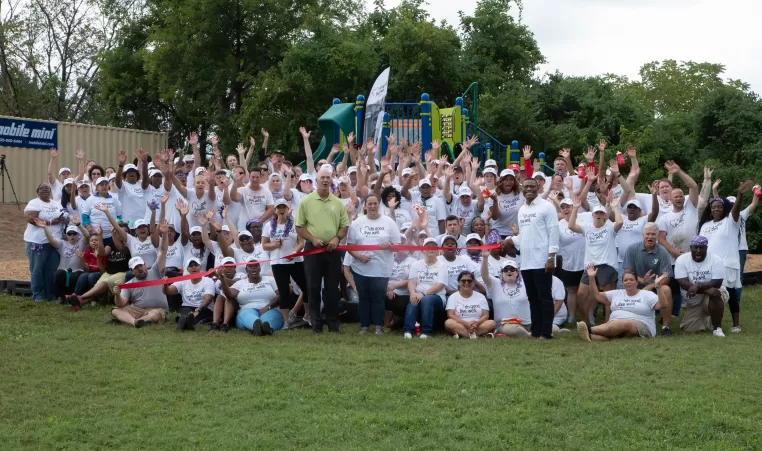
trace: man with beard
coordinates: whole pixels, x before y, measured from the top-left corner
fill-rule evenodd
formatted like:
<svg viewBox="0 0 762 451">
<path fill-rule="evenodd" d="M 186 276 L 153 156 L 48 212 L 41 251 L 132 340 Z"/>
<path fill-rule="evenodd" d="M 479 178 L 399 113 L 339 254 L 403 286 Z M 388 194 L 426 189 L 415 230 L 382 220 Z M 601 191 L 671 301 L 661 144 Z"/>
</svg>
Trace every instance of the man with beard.
<svg viewBox="0 0 762 451">
<path fill-rule="evenodd" d="M 653 221 L 645 224 L 643 231 L 643 241 L 628 246 L 624 260 L 624 272 L 636 275 L 639 289 L 653 292 L 657 294 L 660 305 L 664 307 L 661 311 L 663 324 L 661 336 L 671 336 L 669 325 L 671 321 L 672 301 L 671 291 L 669 287 L 669 279 L 671 268 L 670 254 L 657 242 L 659 227 Z"/>
<path fill-rule="evenodd" d="M 675 279 L 679 282 L 685 301 L 685 311 L 680 326 L 681 330 L 688 332 L 696 332 L 712 330 L 714 336 L 725 337 L 721 327 L 725 305 L 728 301 L 729 295 L 726 289 L 722 286 L 725 274 L 723 262 L 713 255 L 707 255 L 708 239 L 702 236 L 696 236 L 690 242 L 690 253 L 679 256 L 675 264 Z"/>
</svg>

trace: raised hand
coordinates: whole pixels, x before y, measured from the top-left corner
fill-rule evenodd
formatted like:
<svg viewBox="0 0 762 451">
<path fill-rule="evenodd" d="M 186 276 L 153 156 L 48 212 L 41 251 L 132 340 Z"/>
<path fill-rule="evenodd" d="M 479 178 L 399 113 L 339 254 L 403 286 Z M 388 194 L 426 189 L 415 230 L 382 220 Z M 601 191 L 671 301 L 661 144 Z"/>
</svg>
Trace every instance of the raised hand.
<svg viewBox="0 0 762 451">
<path fill-rule="evenodd" d="M 103 234 L 103 230 L 101 226 L 100 225 L 96 225 L 93 229 L 93 234 L 97 235 L 101 235 Z"/>
<path fill-rule="evenodd" d="M 80 225 L 80 218 L 78 215 L 74 214 L 70 216 L 70 222 L 75 225 L 78 226 Z"/>
<path fill-rule="evenodd" d="M 236 148 L 236 152 L 240 155 L 244 155 L 246 151 L 242 143 L 238 143 L 237 147 Z"/>
<path fill-rule="evenodd" d="M 169 225 L 166 219 L 163 219 L 159 225 L 158 230 L 160 234 L 165 235 L 163 234 L 168 234 L 169 230 Z"/>
<path fill-rule="evenodd" d="M 576 196 L 576 194 L 573 198 L 573 208 L 580 208 L 581 206 L 581 200 L 580 196 Z"/>
<path fill-rule="evenodd" d="M 222 157 L 222 155 L 220 150 L 215 144 L 215 147 L 213 147 L 213 154 L 216 160 L 221 161 Z"/>
<path fill-rule="evenodd" d="M 599 142 L 597 147 L 599 152 L 603 153 L 606 147 L 606 141 L 603 139 L 602 138 Z"/>
<path fill-rule="evenodd" d="M 255 140 L 256 139 L 252 136 L 250 136 L 249 143 L 251 148 L 254 148 L 256 143 Z M 264 132 L 264 129 L 263 130 Z"/>
<path fill-rule="evenodd" d="M 588 162 L 594 161 L 597 150 L 592 146 L 588 146 L 587 152 L 585 156 Z"/>
<path fill-rule="evenodd" d="M 368 138 L 366 141 L 366 149 L 369 151 L 367 152 L 372 152 L 375 148 L 375 144 L 373 138 Z"/>
<path fill-rule="evenodd" d="M 269 134 L 268 131 L 263 128 L 261 130 L 262 137 L 266 139 L 269 138 Z"/>
<path fill-rule="evenodd" d="M 394 209 L 398 206 L 399 202 L 395 199 L 397 198 L 392 198 L 392 199 L 388 201 L 388 205 L 389 209 Z"/>
<path fill-rule="evenodd" d="M 454 173 L 454 169 L 452 165 L 450 166 L 448 166 L 444 171 L 445 177 L 448 179 L 452 178 L 452 177 Z"/>
<path fill-rule="evenodd" d="M 608 199 L 609 201 L 609 205 L 611 208 L 612 209 L 616 209 L 618 205 L 619 201 L 619 199 L 618 199 L 613 196 L 613 192 L 610 191 L 609 194 L 610 199 Z"/>
<path fill-rule="evenodd" d="M 721 179 L 718 178 L 713 184 L 712 187 L 713 190 L 717 190 L 721 182 Z M 711 176 L 711 171 L 710 173 L 710 178 Z"/>
<path fill-rule="evenodd" d="M 347 135 L 347 139 L 346 140 L 349 146 L 352 146 L 354 142 L 355 136 L 353 131 L 352 131 Z"/>
<path fill-rule="evenodd" d="M 137 148 L 135 154 L 139 161 L 144 161 L 146 160 L 148 155 L 143 148 Z"/>
<path fill-rule="evenodd" d="M 58 158 L 56 157 L 60 154 L 59 153 L 56 148 L 51 148 L 50 151 L 50 158 L 53 159 Z"/>
<path fill-rule="evenodd" d="M 531 146 L 527 145 L 526 144 L 523 148 L 523 157 L 525 161 L 531 161 L 531 158 L 533 153 L 531 149 Z"/>
<path fill-rule="evenodd" d="M 38 218 L 34 218 L 34 222 L 36 226 L 41 228 L 45 228 L 47 225 L 46 221 Z"/>
<path fill-rule="evenodd" d="M 597 268 L 591 262 L 586 268 L 587 273 L 589 278 L 594 278 L 597 274 Z"/>
<path fill-rule="evenodd" d="M 628 144 L 627 148 L 626 149 L 627 154 L 630 159 L 636 158 L 637 154 L 636 149 L 632 144 Z"/>
<path fill-rule="evenodd" d="M 711 177 L 713 173 L 713 169 L 708 167 L 704 167 L 704 179 L 711 179 Z"/>
<path fill-rule="evenodd" d="M 664 165 L 665 169 L 671 174 L 675 174 L 679 172 L 681 170 L 679 166 L 673 161 L 672 160 L 668 160 Z"/>
<path fill-rule="evenodd" d="M 440 149 L 441 145 L 439 141 L 435 139 L 435 140 L 431 142 L 431 145 L 434 152 L 436 154 L 439 149 Z"/>
<path fill-rule="evenodd" d="M 303 126 L 299 128 L 299 131 L 303 139 L 309 139 L 311 132 L 308 132 Z"/>
<path fill-rule="evenodd" d="M 98 203 L 94 205 L 94 208 L 97 210 L 105 213 L 106 212 L 109 210 L 108 205 L 103 203 Z"/>
<path fill-rule="evenodd" d="M 166 204 L 170 197 L 170 193 L 168 192 L 166 192 L 161 196 L 160 201 L 162 205 L 166 205 Z"/>
<path fill-rule="evenodd" d="M 85 157 L 85 152 L 82 150 L 77 150 L 76 153 L 76 159 L 79 160 L 83 160 Z"/>
<path fill-rule="evenodd" d="M 181 199 L 178 199 L 176 203 L 176 208 L 178 211 L 182 216 L 186 216 L 189 212 L 189 208 L 187 203 Z"/>
<path fill-rule="evenodd" d="M 480 142 L 476 135 L 472 135 L 471 137 L 466 140 L 463 144 L 463 148 L 469 149 Z"/>
<path fill-rule="evenodd" d="M 188 140 L 192 147 L 193 146 L 197 146 L 198 142 L 198 137 L 196 132 L 195 131 L 189 133 L 189 138 Z"/>
<path fill-rule="evenodd" d="M 126 151 L 123 149 L 121 149 L 118 153 L 118 159 L 119 165 L 124 165 L 126 162 L 127 157 L 126 155 Z"/>
<path fill-rule="evenodd" d="M 212 136 L 210 140 L 214 148 L 218 147 L 219 139 L 216 135 L 214 136 Z"/>
<path fill-rule="evenodd" d="M 559 152 L 559 156 L 560 156 L 566 159 L 570 158 L 570 156 L 571 150 L 568 148 L 562 148 Z"/>
<path fill-rule="evenodd" d="M 207 223 L 208 222 L 206 217 L 204 214 L 200 213 L 199 213 L 195 215 L 195 218 L 198 224 L 203 228 Z"/>
<path fill-rule="evenodd" d="M 589 179 L 587 180 L 591 180 L 595 178 L 595 169 L 591 167 L 587 167 L 585 171 L 586 177 Z"/>
<path fill-rule="evenodd" d="M 754 185 L 754 182 L 749 180 L 745 180 L 747 181 L 742 182 L 739 186 L 738 192 L 742 194 L 746 193 L 752 189 Z"/>
<path fill-rule="evenodd" d="M 616 159 L 612 159 L 609 163 L 609 171 L 610 169 L 612 175 L 616 178 L 620 175 L 620 172 L 618 164 Z"/>
</svg>

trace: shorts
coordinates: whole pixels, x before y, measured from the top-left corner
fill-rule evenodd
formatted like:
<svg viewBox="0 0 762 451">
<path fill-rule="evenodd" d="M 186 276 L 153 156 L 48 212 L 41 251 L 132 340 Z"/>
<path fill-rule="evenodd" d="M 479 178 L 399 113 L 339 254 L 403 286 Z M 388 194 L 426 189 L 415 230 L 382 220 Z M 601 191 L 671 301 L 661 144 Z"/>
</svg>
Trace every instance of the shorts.
<svg viewBox="0 0 762 451">
<path fill-rule="evenodd" d="M 723 282 L 723 286 L 729 288 L 742 288 L 741 279 L 741 273 L 739 269 L 735 269 L 727 267 L 725 267 L 725 278 Z"/>
<path fill-rule="evenodd" d="M 645 337 L 643 338 L 653 337 L 653 336 L 648 326 L 644 323 L 640 321 L 636 320 L 629 320 L 631 321 L 635 324 L 638 332 L 639 337 Z"/>
<path fill-rule="evenodd" d="M 579 285 L 584 272 L 584 270 L 578 271 L 567 271 L 560 267 L 556 272 L 556 276 L 562 281 L 565 287 L 574 287 Z"/>
<path fill-rule="evenodd" d="M 124 311 L 130 314 L 134 319 L 138 319 L 143 317 L 149 314 L 153 314 L 158 315 L 158 322 L 162 322 L 166 320 L 166 311 L 161 308 L 144 309 L 132 305 L 128 305 L 118 309 L 111 310 L 119 310 Z"/>
<path fill-rule="evenodd" d="M 612 267 L 605 264 L 604 264 L 594 266 L 598 271 L 596 277 L 596 281 L 599 291 L 603 286 L 610 285 L 615 285 L 617 282 L 618 274 L 616 270 Z M 587 273 L 587 271 L 583 271 L 580 283 L 585 285 L 589 285 L 589 279 Z"/>
<path fill-rule="evenodd" d="M 700 295 L 701 299 L 698 303 L 685 307 L 680 325 L 680 329 L 686 332 L 691 332 L 712 331 L 713 329 L 708 309 L 709 301 L 710 297 L 706 295 Z M 723 303 L 727 305 L 729 298 L 729 293 L 723 286 L 720 290 Z"/>
<path fill-rule="evenodd" d="M 113 274 L 103 273 L 96 283 L 105 282 L 108 286 L 109 291 L 112 295 L 116 285 L 124 284 L 125 280 L 126 273 L 122 272 Z"/>
</svg>

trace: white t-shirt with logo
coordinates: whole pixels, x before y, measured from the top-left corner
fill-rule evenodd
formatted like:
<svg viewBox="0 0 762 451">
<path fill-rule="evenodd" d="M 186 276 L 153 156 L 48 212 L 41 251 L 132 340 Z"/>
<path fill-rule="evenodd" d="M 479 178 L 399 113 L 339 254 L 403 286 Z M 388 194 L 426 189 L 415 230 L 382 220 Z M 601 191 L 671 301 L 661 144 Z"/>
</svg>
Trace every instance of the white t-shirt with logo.
<svg viewBox="0 0 762 451">
<path fill-rule="evenodd" d="M 60 217 L 62 211 L 62 207 L 59 201 L 51 199 L 48 203 L 44 202 L 38 198 L 34 198 L 24 207 L 24 212 L 31 211 L 37 211 L 39 219 L 47 221 L 53 220 Z M 24 234 L 24 241 L 32 243 L 41 244 L 48 243 L 44 229 L 28 223 L 27 224 Z M 54 237 L 60 241 L 62 236 L 61 225 L 50 226 L 49 230 Z"/>
<path fill-rule="evenodd" d="M 276 223 L 275 232 L 273 235 L 272 220 L 267 220 L 263 227 L 262 236 L 269 238 L 271 243 L 281 239 L 282 241 L 281 247 L 275 249 L 269 252 L 269 259 L 275 260 L 270 265 L 279 265 L 292 264 L 298 262 L 303 262 L 303 257 L 297 257 L 290 261 L 280 257 L 284 257 L 294 253 L 297 245 L 298 237 L 295 225 L 292 223 L 288 236 L 284 237 L 286 224 L 280 224 Z"/>
<path fill-rule="evenodd" d="M 618 262 L 624 262 L 624 257 L 628 247 L 637 242 L 643 241 L 643 230 L 645 225 L 648 221 L 646 216 L 643 216 L 633 221 L 623 217 L 623 224 L 621 229 L 616 234 L 615 242 L 618 250 Z"/>
<path fill-rule="evenodd" d="M 718 222 L 711 220 L 703 224 L 700 231 L 700 235 L 706 237 L 709 242 L 707 252 L 708 255 L 714 255 L 721 259 L 724 266 L 733 269 L 740 269 L 739 242 L 739 235 L 740 229 L 739 222 L 733 220 L 732 213 Z"/>
<path fill-rule="evenodd" d="M 122 186 L 119 190 L 119 198 L 122 204 L 122 220 L 132 223 L 138 219 L 144 219 L 146 210 L 148 197 L 142 187 L 140 181 L 133 184 L 127 182 L 123 179 Z"/>
<path fill-rule="evenodd" d="M 683 210 L 679 212 L 672 211 L 661 216 L 657 221 L 660 232 L 665 232 L 667 242 L 676 249 L 686 252 L 690 252 L 690 241 L 696 234 L 699 219 L 696 207 L 686 198 Z M 676 258 L 672 256 L 672 263 L 675 264 Z"/>
<path fill-rule="evenodd" d="M 187 220 L 190 228 L 201 225 L 196 221 L 196 215 L 206 215 L 209 210 L 214 210 L 214 202 L 209 199 L 207 192 L 204 192 L 200 198 L 198 198 L 195 189 L 187 189 L 187 200 L 189 212 L 187 216 Z M 167 207 L 170 208 L 169 201 Z"/>
<path fill-rule="evenodd" d="M 656 333 L 655 316 L 654 307 L 658 302 L 658 298 L 656 294 L 652 292 L 643 290 L 639 290 L 637 294 L 633 296 L 628 296 L 625 290 L 612 290 L 605 293 L 611 305 L 611 311 L 610 320 L 635 320 L 646 324 L 653 337 Z"/>
<path fill-rule="evenodd" d="M 240 309 L 260 309 L 270 304 L 277 295 L 277 286 L 273 277 L 266 276 L 262 276 L 260 282 L 256 283 L 249 282 L 248 278 L 242 279 L 234 283 L 231 288 L 238 290 L 237 300 L 239 304 Z"/>
<path fill-rule="evenodd" d="M 552 298 L 554 302 L 566 299 L 566 290 L 564 286 L 562 281 L 553 275 L 552 280 Z M 568 314 L 568 310 L 564 301 L 558 311 L 555 315 L 553 320 L 553 324 L 560 326 L 567 322 Z"/>
<path fill-rule="evenodd" d="M 526 288 L 523 282 L 511 285 L 501 283 L 502 281 L 496 277 L 492 277 L 492 283 L 489 292 L 490 299 L 492 299 L 495 320 L 499 323 L 504 319 L 519 318 L 522 325 L 531 325 L 531 315 L 528 297 L 526 293 Z"/>
<path fill-rule="evenodd" d="M 563 219 L 558 221 L 559 233 L 559 250 L 558 254 L 562 257 L 562 266 L 565 271 L 574 272 L 584 270 L 585 244 L 585 238 L 583 234 L 577 233 L 569 229 L 567 220 Z"/>
<path fill-rule="evenodd" d="M 215 295 L 225 297 L 225 295 L 222 289 L 222 284 L 220 280 L 219 279 L 215 279 Z M 233 284 L 238 281 L 240 280 L 247 279 L 248 275 L 236 272 L 233 277 Z"/>
<path fill-rule="evenodd" d="M 131 257 L 141 257 L 147 267 L 152 267 L 157 259 L 157 248 L 153 246 L 152 240 L 149 235 L 143 243 L 134 236 L 127 234 L 127 246 L 130 252 Z"/>
<path fill-rule="evenodd" d="M 411 210 L 410 213 L 411 217 L 419 217 L 416 211 L 412 210 L 414 206 L 422 206 L 429 218 L 428 223 L 428 229 L 431 236 L 435 236 L 439 235 L 439 220 L 444 221 L 447 215 L 446 212 L 447 212 L 443 198 L 434 196 L 425 200 L 421 198 L 421 193 L 418 191 L 410 191 L 411 199 Z"/>
<path fill-rule="evenodd" d="M 486 297 L 481 294 L 481 293 L 474 291 L 469 298 L 465 298 L 458 292 L 452 294 L 448 299 L 446 305 L 446 310 L 454 310 L 460 319 L 466 321 L 476 321 L 481 318 L 483 309 L 489 311 L 489 306 Z"/>
<path fill-rule="evenodd" d="M 500 213 L 500 217 L 497 219 L 490 219 L 490 225 L 491 229 L 497 230 L 500 236 L 512 236 L 513 234 L 511 227 L 512 224 L 518 224 L 518 214 L 520 206 L 524 200 L 524 195 L 520 194 L 500 194 L 497 196 L 498 206 Z"/>
<path fill-rule="evenodd" d="M 381 216 L 377 219 L 369 219 L 366 215 L 359 218 L 350 225 L 347 244 L 372 245 L 378 245 L 384 242 L 395 244 L 400 244 L 400 234 L 396 222 L 387 216 Z M 351 270 L 362 276 L 387 278 L 392 274 L 394 250 L 378 250 L 362 252 L 371 259 L 366 264 L 356 260 L 351 263 Z"/>
<path fill-rule="evenodd" d="M 174 242 L 172 245 L 168 245 L 167 250 L 167 254 L 165 266 L 167 268 L 174 267 L 182 270 L 184 263 L 184 257 L 183 246 L 179 240 Z M 191 246 L 193 245 L 189 243 Z"/>
<path fill-rule="evenodd" d="M 103 197 L 92 195 L 87 200 L 84 205 L 80 210 L 81 214 L 89 216 L 90 224 L 93 228 L 100 226 L 103 233 L 103 238 L 109 238 L 112 236 L 111 229 L 111 225 L 105 213 L 95 208 L 96 205 L 103 204 L 107 206 L 110 213 L 115 219 L 121 216 L 122 211 L 121 202 L 111 194 L 107 197 Z"/>
<path fill-rule="evenodd" d="M 720 259 L 711 254 L 707 254 L 705 258 L 702 262 L 698 262 L 694 261 L 691 254 L 687 253 L 680 256 L 675 263 L 675 278 L 678 279 L 688 278 L 692 284 L 698 284 L 711 282 L 711 280 L 725 279 L 725 267 Z M 688 296 L 687 292 L 681 288 L 681 292 L 686 307 L 694 306 L 699 304 L 703 298 L 703 294 L 699 293 L 693 296 Z"/>
<path fill-rule="evenodd" d="M 60 256 L 60 260 L 58 269 L 65 270 L 70 269 L 73 271 L 79 271 L 84 270 L 84 264 L 81 258 L 77 254 L 78 250 L 84 252 L 87 246 L 82 236 L 80 235 L 79 240 L 72 245 L 65 238 L 59 241 L 60 244 L 57 250 Z"/>
<path fill-rule="evenodd" d="M 388 283 L 389 285 L 396 284 L 409 280 L 410 268 L 417 260 L 409 256 L 401 261 L 394 260 L 393 268 Z M 406 284 L 403 288 L 398 288 L 393 291 L 397 295 L 404 296 L 410 294 Z"/>
<path fill-rule="evenodd" d="M 246 230 L 245 225 L 248 220 L 253 219 L 258 219 L 264 215 L 268 206 L 274 206 L 274 201 L 271 193 L 266 187 L 262 186 L 256 191 L 251 189 L 249 184 L 244 187 L 237 189 L 241 197 L 240 202 L 242 209 L 239 217 L 238 226 L 239 230 Z"/>
<path fill-rule="evenodd" d="M 248 257 L 253 257 L 260 261 L 270 260 L 270 253 L 265 250 L 260 242 L 254 245 L 253 251 L 248 252 L 236 246 L 232 247 L 234 253 L 234 257 L 237 263 L 244 263 Z M 259 273 L 263 276 L 272 276 L 272 270 L 270 262 L 265 262 L 260 264 L 261 269 Z M 246 265 L 236 266 L 236 271 L 240 273 L 246 273 Z M 220 266 L 218 262 L 216 266 Z"/>
<path fill-rule="evenodd" d="M 469 257 L 462 255 L 457 255 L 453 261 L 448 261 L 444 256 L 440 255 L 438 259 L 441 265 L 442 271 L 446 274 L 447 282 L 445 285 L 446 290 L 457 291 L 459 286 L 457 279 L 459 274 L 464 271 L 469 271 L 474 273 L 475 277 L 480 268 Z"/>
<path fill-rule="evenodd" d="M 411 223 L 412 221 L 410 210 L 399 206 L 395 210 L 395 221 L 399 229 L 406 223 Z M 379 210 L 381 215 L 389 217 L 390 210 L 388 207 L 381 205 Z"/>
<path fill-rule="evenodd" d="M 185 280 L 178 282 L 172 283 L 172 286 L 176 287 L 178 292 L 182 298 L 182 306 L 196 308 L 200 307 L 203 302 L 205 295 L 210 295 L 213 297 L 215 294 L 215 289 L 214 282 L 211 278 L 203 277 L 197 284 L 193 284 L 191 280 Z"/>
<path fill-rule="evenodd" d="M 584 264 L 587 265 L 591 263 L 595 265 L 606 264 L 616 269 L 618 265 L 617 251 L 615 239 L 614 223 L 607 220 L 601 228 L 595 228 L 592 222 L 581 225 L 585 238 L 585 255 Z"/>
<path fill-rule="evenodd" d="M 462 234 L 466 235 L 471 233 L 471 224 L 474 218 L 479 215 L 477 208 L 477 202 L 473 198 L 468 206 L 462 205 L 459 197 L 454 197 L 449 206 L 449 214 L 458 217 L 462 225 Z"/>
<path fill-rule="evenodd" d="M 415 292 L 419 293 L 424 293 L 436 284 L 441 283 L 446 287 L 448 280 L 447 271 L 442 270 L 442 263 L 438 258 L 435 263 L 429 266 L 423 260 L 419 260 L 411 265 L 408 279 L 417 281 Z M 444 299 L 446 292 L 444 288 L 439 292 L 435 293 Z"/>
</svg>

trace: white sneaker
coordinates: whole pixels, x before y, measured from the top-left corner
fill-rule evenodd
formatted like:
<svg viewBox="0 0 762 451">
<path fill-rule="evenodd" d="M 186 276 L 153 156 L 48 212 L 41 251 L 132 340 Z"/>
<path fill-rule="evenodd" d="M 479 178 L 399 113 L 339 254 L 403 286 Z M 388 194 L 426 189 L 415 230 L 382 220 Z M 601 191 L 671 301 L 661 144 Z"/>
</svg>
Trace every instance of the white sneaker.
<svg viewBox="0 0 762 451">
<path fill-rule="evenodd" d="M 419 338 L 423 340 L 423 339 L 427 339 L 430 337 L 426 334 L 421 334 Z"/>
<path fill-rule="evenodd" d="M 458 339 L 460 338 L 458 334 L 454 334 L 453 337 L 453 339 Z"/>
<path fill-rule="evenodd" d="M 405 332 L 404 334 L 404 338 L 407 339 L 412 339 L 412 334 L 408 332 Z"/>
<path fill-rule="evenodd" d="M 470 333 L 469 338 L 472 339 L 477 339 L 477 335 L 474 333 Z"/>
<path fill-rule="evenodd" d="M 718 328 L 713 331 L 713 335 L 717 337 L 725 337 L 725 335 L 722 330 L 722 328 Z"/>
<path fill-rule="evenodd" d="M 730 330 L 731 333 L 737 333 L 741 332 L 741 328 L 736 326 L 737 327 L 732 327 Z"/>
</svg>

